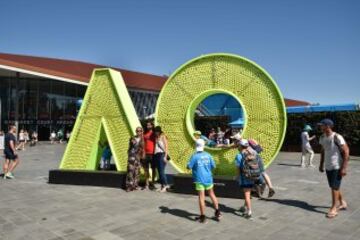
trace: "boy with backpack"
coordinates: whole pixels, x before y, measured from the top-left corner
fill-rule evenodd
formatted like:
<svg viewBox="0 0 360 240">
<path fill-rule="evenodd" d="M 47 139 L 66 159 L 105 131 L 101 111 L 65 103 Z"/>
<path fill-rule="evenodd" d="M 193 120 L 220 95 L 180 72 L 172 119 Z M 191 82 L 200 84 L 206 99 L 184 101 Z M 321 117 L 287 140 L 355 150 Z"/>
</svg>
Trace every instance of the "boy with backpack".
<svg viewBox="0 0 360 240">
<path fill-rule="evenodd" d="M 263 151 L 263 149 L 259 143 L 253 139 L 249 139 L 248 142 L 249 142 L 249 146 L 254 150 L 255 150 L 258 156 L 259 164 L 262 174 L 262 176 L 265 181 L 266 187 L 267 185 L 269 190 L 268 194 L 268 198 L 270 198 L 275 194 L 275 190 L 274 189 L 269 175 L 265 172 L 265 168 L 263 160 L 259 154 Z M 258 195 L 262 195 L 264 190 L 264 187 L 261 191 L 262 192 Z"/>
<path fill-rule="evenodd" d="M 237 178 L 239 181 L 240 187 L 243 188 L 245 200 L 245 204 L 240 210 L 245 218 L 251 218 L 252 214 L 251 203 L 251 191 L 261 180 L 262 171 L 259 162 L 259 157 L 255 150 L 250 147 L 248 140 L 241 139 L 238 143 L 239 154 L 236 155 L 235 160 L 235 164 L 237 168 Z"/>
<path fill-rule="evenodd" d="M 200 212 L 200 216 L 198 219 L 200 223 L 206 223 L 205 208 L 205 191 L 207 191 L 213 203 L 215 210 L 215 218 L 218 222 L 222 216 L 220 212 L 217 199 L 213 189 L 213 182 L 212 171 L 215 167 L 215 163 L 211 155 L 204 151 L 205 143 L 204 139 L 196 139 L 196 153 L 193 154 L 190 160 L 187 165 L 187 168 L 192 170 L 193 179 L 195 184 L 195 187 L 198 193 L 199 201 Z"/>
<path fill-rule="evenodd" d="M 249 139 L 248 142 L 249 146 L 256 152 L 258 156 L 259 164 L 262 174 L 262 176 L 261 180 L 265 180 L 265 183 L 269 190 L 268 193 L 268 198 L 270 198 L 274 196 L 275 192 L 270 177 L 265 171 L 265 167 L 263 161 L 263 160 L 259 154 L 263 151 L 263 149 L 259 143 L 255 140 L 253 139 Z M 241 140 L 242 140 L 242 136 L 238 133 L 231 137 L 233 140 L 233 144 L 228 147 L 229 148 L 238 148 Z M 262 197 L 264 190 L 265 186 L 264 185 L 260 183 L 261 181 L 258 183 L 261 185 L 260 190 L 257 187 L 256 189 L 259 196 L 260 197 Z"/>
</svg>

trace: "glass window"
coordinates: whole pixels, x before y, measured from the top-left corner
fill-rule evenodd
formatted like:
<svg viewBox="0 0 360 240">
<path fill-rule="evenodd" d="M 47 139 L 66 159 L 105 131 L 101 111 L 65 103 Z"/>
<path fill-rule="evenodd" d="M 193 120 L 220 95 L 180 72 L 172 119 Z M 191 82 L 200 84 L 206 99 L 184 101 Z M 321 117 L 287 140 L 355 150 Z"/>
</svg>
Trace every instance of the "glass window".
<svg viewBox="0 0 360 240">
<path fill-rule="evenodd" d="M 1 78 L 0 76 L 0 102 L 1 106 L 0 107 L 1 109 L 0 114 L 1 119 L 0 130 L 6 130 L 7 126 L 7 123 L 6 123 L 8 119 L 9 106 L 9 80 L 6 78 Z"/>
<path fill-rule="evenodd" d="M 38 107 L 38 119 L 43 120 L 49 120 L 51 119 L 50 102 L 51 98 L 50 97 L 51 94 L 50 89 L 51 91 L 50 85 L 50 81 L 45 79 L 40 79 L 38 83 L 39 83 L 39 87 L 38 100 L 39 98 Z"/>
</svg>

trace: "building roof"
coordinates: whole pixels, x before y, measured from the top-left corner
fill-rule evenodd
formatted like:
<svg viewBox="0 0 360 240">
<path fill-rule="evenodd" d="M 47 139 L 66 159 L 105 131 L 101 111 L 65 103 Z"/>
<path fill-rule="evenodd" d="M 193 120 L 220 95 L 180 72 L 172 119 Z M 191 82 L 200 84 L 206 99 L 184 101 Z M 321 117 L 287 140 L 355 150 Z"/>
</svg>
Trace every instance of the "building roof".
<svg viewBox="0 0 360 240">
<path fill-rule="evenodd" d="M 49 75 L 57 77 L 69 79 L 83 83 L 88 83 L 94 68 L 106 68 L 109 66 L 106 66 L 78 61 L 61 59 L 40 57 L 21 55 L 4 53 L 0 53 L 0 65 L 8 66 L 8 67 L 20 69 L 37 73 Z M 159 92 L 167 80 L 167 76 L 159 76 L 111 67 L 112 68 L 121 72 L 126 85 L 131 88 Z M 285 99 L 286 106 L 303 106 L 310 105 L 310 103 L 303 101 L 289 99 Z"/>
<path fill-rule="evenodd" d="M 285 98 L 285 103 L 287 107 L 300 106 L 307 106 L 312 105 L 309 102 L 297 100 Z"/>
<path fill-rule="evenodd" d="M 84 83 L 88 83 L 94 68 L 103 68 L 108 66 L 100 65 L 78 61 L 39 57 L 12 54 L 0 53 L 0 65 L 4 65 L 40 73 L 79 81 Z M 148 74 L 111 67 L 116 70 L 120 71 L 124 79 L 125 83 L 128 87 L 154 91 L 159 91 L 167 79 L 167 77 L 165 77 Z"/>
</svg>

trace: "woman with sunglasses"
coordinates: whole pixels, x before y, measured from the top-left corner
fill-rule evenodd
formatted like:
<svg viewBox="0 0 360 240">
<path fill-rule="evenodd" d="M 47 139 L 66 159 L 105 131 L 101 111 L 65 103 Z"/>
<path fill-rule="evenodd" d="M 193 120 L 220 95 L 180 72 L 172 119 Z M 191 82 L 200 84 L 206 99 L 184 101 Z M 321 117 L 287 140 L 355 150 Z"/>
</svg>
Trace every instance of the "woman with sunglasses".
<svg viewBox="0 0 360 240">
<path fill-rule="evenodd" d="M 129 142 L 128 157 L 127 175 L 126 178 L 126 191 L 128 192 L 136 190 L 138 190 L 139 184 L 140 175 L 141 161 L 145 156 L 144 145 L 143 133 L 143 129 L 141 127 L 137 127 L 136 130 L 136 134 L 135 136 L 130 138 Z"/>
</svg>

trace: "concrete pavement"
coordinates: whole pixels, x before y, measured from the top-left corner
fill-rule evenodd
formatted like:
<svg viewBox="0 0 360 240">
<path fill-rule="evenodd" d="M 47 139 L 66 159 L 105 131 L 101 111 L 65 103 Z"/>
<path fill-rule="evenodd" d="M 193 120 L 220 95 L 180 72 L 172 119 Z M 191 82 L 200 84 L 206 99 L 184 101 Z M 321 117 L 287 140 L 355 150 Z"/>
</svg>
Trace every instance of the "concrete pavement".
<svg viewBox="0 0 360 240">
<path fill-rule="evenodd" d="M 168 193 L 163 194 L 150 191 L 142 191 L 127 193 L 120 189 L 62 185 L 51 185 L 47 183 L 48 170 L 58 167 L 65 145 L 44 143 L 20 153 L 21 163 L 15 173 L 16 180 L 0 180 L 0 239 L 24 239 L 29 240 L 52 239 L 91 240 L 95 239 L 108 240 L 131 239 L 285 239 L 360 239 L 360 161 L 351 161 L 348 175 L 343 182 L 343 189 L 350 208 L 342 212 L 333 220 L 326 219 L 325 214 L 330 204 L 330 192 L 327 186 L 325 174 L 321 174 L 315 169 L 299 169 L 300 153 L 281 153 L 268 170 L 275 186 L 276 194 L 272 199 L 266 200 L 253 199 L 253 217 L 250 221 L 242 218 L 237 210 L 243 204 L 243 200 L 220 198 L 221 207 L 224 216 L 220 223 L 210 220 L 204 225 L 198 223 L 193 220 L 198 214 L 197 196 Z M 207 216 L 213 216 L 213 210 L 208 207 Z M 316 156 L 315 161 L 318 165 L 320 156 Z"/>
</svg>

